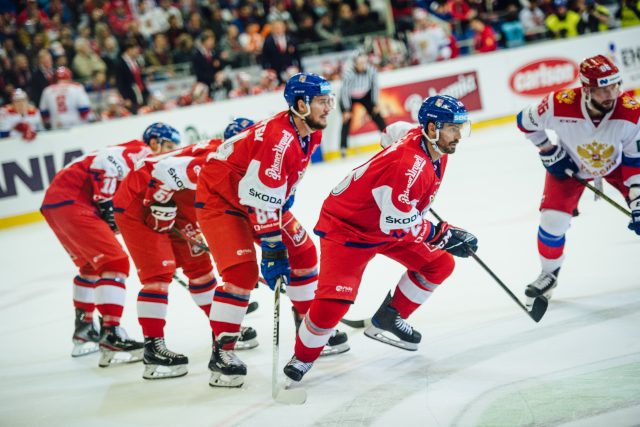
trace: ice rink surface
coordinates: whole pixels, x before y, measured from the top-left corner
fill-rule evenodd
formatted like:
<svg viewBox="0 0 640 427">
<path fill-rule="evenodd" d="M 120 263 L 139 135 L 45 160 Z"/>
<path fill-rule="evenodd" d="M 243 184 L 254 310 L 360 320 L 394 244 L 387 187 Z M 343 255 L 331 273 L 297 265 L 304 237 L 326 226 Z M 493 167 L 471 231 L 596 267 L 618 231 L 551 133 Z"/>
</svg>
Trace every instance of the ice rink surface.
<svg viewBox="0 0 640 427">
<path fill-rule="evenodd" d="M 349 335 L 350 352 L 318 361 L 302 383 L 309 393 L 307 403 L 296 407 L 271 401 L 271 369 L 272 293 L 263 286 L 252 294 L 261 305 L 258 311 L 247 316 L 245 324 L 257 329 L 261 346 L 239 354 L 250 370 L 241 389 L 216 389 L 209 387 L 210 332 L 207 320 L 180 285 L 172 286 L 166 335 L 169 347 L 190 357 L 189 374 L 179 379 L 143 381 L 141 363 L 101 369 L 96 354 L 74 359 L 70 357 L 73 314 L 71 295 L 74 267 L 44 222 L 0 232 L 2 272 L 0 310 L 0 426 L 153 426 L 590 426 L 640 426 L 640 239 L 627 229 L 627 218 L 603 201 L 595 202 L 587 189 L 581 201 L 579 214 L 567 235 L 566 261 L 547 313 L 538 325 L 532 321 L 473 259 L 457 259 L 456 271 L 409 321 L 424 335 L 418 352 L 407 352 L 369 339 L 359 330 L 342 327 Z M 544 173 L 533 146 L 520 136 L 514 124 L 475 132 L 450 159 L 445 179 L 433 208 L 449 222 L 472 231 L 479 237 L 479 255 L 518 296 L 539 273 L 536 240 L 539 201 Z M 308 230 L 312 230 L 325 195 L 353 168 L 366 160 L 369 155 L 312 166 L 299 187 L 293 211 Z M 376 258 L 367 269 L 357 302 L 348 313 L 349 318 L 370 317 L 402 273 L 400 266 L 385 258 Z M 289 301 L 282 297 L 280 368 L 292 355 L 294 334 Z M 142 338 L 134 307 L 139 284 L 136 276 L 130 278 L 123 325 L 133 337 Z M 622 204 L 622 197 L 606 184 L 605 191 Z"/>
</svg>

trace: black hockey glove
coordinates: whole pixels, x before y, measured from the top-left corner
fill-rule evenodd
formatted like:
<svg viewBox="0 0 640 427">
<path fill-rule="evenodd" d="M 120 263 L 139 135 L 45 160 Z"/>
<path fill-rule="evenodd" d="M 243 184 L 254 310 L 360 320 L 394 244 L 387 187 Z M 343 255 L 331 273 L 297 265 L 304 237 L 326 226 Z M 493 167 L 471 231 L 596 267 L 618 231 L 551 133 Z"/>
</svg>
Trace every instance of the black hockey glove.
<svg viewBox="0 0 640 427">
<path fill-rule="evenodd" d="M 560 179 L 564 179 L 567 178 L 566 169 L 570 169 L 574 172 L 578 172 L 578 167 L 566 152 L 563 147 L 558 145 L 549 151 L 539 153 L 540 158 L 544 166 L 550 174 Z"/>
<path fill-rule="evenodd" d="M 470 256 L 470 252 L 476 252 L 478 247 L 478 242 L 476 237 L 472 234 L 462 229 L 450 225 L 446 222 L 440 222 L 436 227 L 434 236 L 428 243 L 432 246 L 446 251 L 457 257 L 466 257 Z"/>
<path fill-rule="evenodd" d="M 106 201 L 98 202 L 97 206 L 99 210 L 99 215 L 101 219 L 105 221 L 114 232 L 117 232 L 118 230 L 114 217 L 113 203 L 110 199 Z"/>
</svg>

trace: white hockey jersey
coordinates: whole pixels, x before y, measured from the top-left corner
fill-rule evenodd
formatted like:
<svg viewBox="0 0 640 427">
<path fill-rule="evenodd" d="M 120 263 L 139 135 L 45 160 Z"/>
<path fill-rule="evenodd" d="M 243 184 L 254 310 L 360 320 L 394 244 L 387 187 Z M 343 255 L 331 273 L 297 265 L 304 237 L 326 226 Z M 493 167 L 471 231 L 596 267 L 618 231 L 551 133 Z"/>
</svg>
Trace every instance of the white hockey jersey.
<svg viewBox="0 0 640 427">
<path fill-rule="evenodd" d="M 522 110 L 517 117 L 517 123 L 520 130 L 525 133 L 527 138 L 536 145 L 541 144 L 547 137 L 546 129 L 553 130 L 558 136 L 557 143 L 561 145 L 580 169 L 578 176 L 585 179 L 604 177 L 620 165 L 625 186 L 640 185 L 640 103 L 631 96 L 626 94 L 619 96 L 613 109 L 603 117 L 597 126 L 593 122 L 587 113 L 585 100 L 581 88 L 563 90 L 549 94 L 538 104 L 531 105 Z"/>
<path fill-rule="evenodd" d="M 51 129 L 58 129 L 69 128 L 83 123 L 87 121 L 90 111 L 90 101 L 86 92 L 83 86 L 79 84 L 71 82 L 61 82 L 46 87 L 42 95 L 39 108 L 44 121 L 51 124 Z"/>
<path fill-rule="evenodd" d="M 26 123 L 29 129 L 35 132 L 42 130 L 43 126 L 41 115 L 37 108 L 29 106 L 26 113 L 24 115 L 17 112 L 15 108 L 11 105 L 7 105 L 0 109 L 0 138 L 17 137 L 24 137 L 24 130 L 21 131 L 19 124 Z"/>
</svg>

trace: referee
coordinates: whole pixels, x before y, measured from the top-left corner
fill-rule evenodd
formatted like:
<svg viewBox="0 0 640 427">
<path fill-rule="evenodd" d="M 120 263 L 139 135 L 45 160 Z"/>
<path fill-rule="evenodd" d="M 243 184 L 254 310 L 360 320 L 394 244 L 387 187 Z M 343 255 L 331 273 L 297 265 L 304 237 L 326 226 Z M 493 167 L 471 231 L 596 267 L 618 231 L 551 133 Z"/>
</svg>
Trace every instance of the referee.
<svg viewBox="0 0 640 427">
<path fill-rule="evenodd" d="M 380 110 L 378 106 L 379 90 L 377 71 L 373 65 L 369 64 L 367 56 L 363 52 L 359 52 L 355 58 L 353 67 L 348 68 L 343 72 L 340 96 L 340 102 L 343 120 L 341 134 L 341 153 L 342 157 L 346 157 L 348 135 L 352 118 L 352 110 L 354 103 L 362 104 L 381 132 L 386 126 L 385 122 L 380 114 Z"/>
</svg>

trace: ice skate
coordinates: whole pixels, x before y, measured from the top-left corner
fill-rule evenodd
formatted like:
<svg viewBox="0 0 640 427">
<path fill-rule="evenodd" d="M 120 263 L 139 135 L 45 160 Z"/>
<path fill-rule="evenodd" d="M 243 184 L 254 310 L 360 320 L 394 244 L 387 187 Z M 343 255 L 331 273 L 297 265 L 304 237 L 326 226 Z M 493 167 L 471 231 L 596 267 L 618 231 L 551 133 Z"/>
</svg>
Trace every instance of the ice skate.
<svg viewBox="0 0 640 427">
<path fill-rule="evenodd" d="M 380 307 L 371 319 L 371 325 L 364 331 L 365 335 L 371 338 L 396 347 L 411 351 L 416 351 L 421 340 L 421 334 L 409 325 L 390 304 L 392 299 L 390 292 Z"/>
<path fill-rule="evenodd" d="M 346 333 L 335 329 L 332 334 L 331 337 L 321 352 L 320 357 L 338 354 L 346 352 L 350 350 L 350 347 L 348 343 L 348 337 Z M 302 322 L 303 317 L 300 316 L 293 306 L 292 308 L 292 312 L 294 320 L 296 331 L 297 332 Z"/>
<path fill-rule="evenodd" d="M 304 375 L 310 370 L 313 365 L 313 362 L 306 363 L 301 361 L 294 355 L 291 359 L 285 366 L 283 370 L 287 378 L 292 381 L 297 382 L 301 381 Z"/>
<path fill-rule="evenodd" d="M 179 354 L 167 349 L 164 338 L 160 337 L 153 338 L 145 337 L 143 362 L 145 366 L 143 374 L 143 379 L 157 379 L 181 377 L 187 374 L 188 370 L 188 359 L 185 355 Z"/>
<path fill-rule="evenodd" d="M 257 332 L 251 327 L 247 327 L 241 326 L 240 336 L 235 346 L 235 350 L 239 351 L 251 349 L 256 347 L 260 344 L 257 340 Z"/>
<path fill-rule="evenodd" d="M 85 312 L 80 309 L 76 309 L 75 328 L 72 340 L 74 347 L 71 353 L 72 357 L 78 357 L 97 352 L 100 349 L 98 344 L 100 337 L 100 335 L 93 321 L 85 320 Z"/>
<path fill-rule="evenodd" d="M 99 344 L 101 352 L 101 356 L 99 363 L 99 367 L 106 367 L 117 364 L 137 362 L 143 360 L 144 343 L 129 339 L 124 329 L 117 325 L 113 326 L 103 327 L 101 331 Z"/>
<path fill-rule="evenodd" d="M 239 337 L 239 333 L 233 334 L 223 333 L 218 340 L 214 340 L 211 358 L 208 366 L 211 373 L 211 377 L 209 383 L 211 387 L 242 387 L 247 372 L 246 365 L 235 355 L 234 350 L 224 350 L 222 346 L 236 342 Z"/>
<path fill-rule="evenodd" d="M 536 280 L 528 285 L 525 290 L 525 297 L 526 295 L 525 306 L 530 310 L 536 297 L 544 296 L 549 301 L 552 295 L 553 290 L 557 285 L 557 279 L 560 268 L 559 268 L 550 273 L 542 271 Z"/>
</svg>

